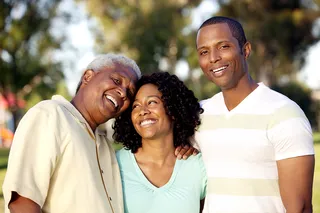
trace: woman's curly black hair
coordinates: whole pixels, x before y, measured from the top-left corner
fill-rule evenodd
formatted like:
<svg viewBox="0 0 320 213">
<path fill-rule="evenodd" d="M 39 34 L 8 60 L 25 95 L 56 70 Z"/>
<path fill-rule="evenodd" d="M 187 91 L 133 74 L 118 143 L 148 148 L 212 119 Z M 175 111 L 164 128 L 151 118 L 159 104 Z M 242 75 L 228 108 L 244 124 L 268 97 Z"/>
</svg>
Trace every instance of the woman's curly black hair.
<svg viewBox="0 0 320 213">
<path fill-rule="evenodd" d="M 189 90 L 181 80 L 175 75 L 171 75 L 167 72 L 157 72 L 150 75 L 144 75 L 137 83 L 137 92 L 144 84 L 152 84 L 157 86 L 162 95 L 161 100 L 162 98 L 167 115 L 173 119 L 174 125 L 173 131 L 174 139 L 174 147 L 178 146 L 191 145 L 190 137 L 193 136 L 198 125 L 200 125 L 200 115 L 203 111 L 198 102 L 198 100 L 194 95 L 193 91 Z M 132 153 L 136 153 L 138 149 L 142 146 L 141 137 L 135 130 L 131 120 L 132 102 L 130 107 L 121 114 L 115 121 L 113 126 L 114 132 L 113 137 L 117 143 L 122 143 L 125 148 L 129 149 Z"/>
</svg>

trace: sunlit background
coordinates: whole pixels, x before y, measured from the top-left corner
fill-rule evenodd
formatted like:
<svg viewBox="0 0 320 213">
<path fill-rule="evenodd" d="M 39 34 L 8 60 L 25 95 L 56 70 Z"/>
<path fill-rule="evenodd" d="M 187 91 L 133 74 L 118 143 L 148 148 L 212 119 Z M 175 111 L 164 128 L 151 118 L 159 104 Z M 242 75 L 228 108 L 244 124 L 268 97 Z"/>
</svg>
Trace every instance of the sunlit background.
<svg viewBox="0 0 320 213">
<path fill-rule="evenodd" d="M 254 78 L 285 94 L 298 103 L 309 119 L 314 131 L 316 152 L 320 154 L 320 4 L 320 0 L 174 0 L 18 0 L 0 0 L 0 133 L 0 178 L 1 184 L 6 170 L 8 152 L 16 126 L 21 118 L 28 109 L 41 100 L 50 99 L 53 94 L 60 94 L 71 100 L 81 76 L 87 65 L 97 54 L 111 52 L 121 53 L 135 59 L 144 74 L 159 71 L 166 71 L 177 74 L 195 93 L 199 99 L 208 98 L 220 90 L 204 77 L 198 65 L 195 44 L 196 31 L 203 21 L 212 16 L 221 15 L 235 18 L 243 24 L 248 40 L 252 43 L 253 51 L 249 60 L 249 70 Z M 320 166 L 317 162 L 314 191 L 314 212 L 320 213 Z"/>
</svg>

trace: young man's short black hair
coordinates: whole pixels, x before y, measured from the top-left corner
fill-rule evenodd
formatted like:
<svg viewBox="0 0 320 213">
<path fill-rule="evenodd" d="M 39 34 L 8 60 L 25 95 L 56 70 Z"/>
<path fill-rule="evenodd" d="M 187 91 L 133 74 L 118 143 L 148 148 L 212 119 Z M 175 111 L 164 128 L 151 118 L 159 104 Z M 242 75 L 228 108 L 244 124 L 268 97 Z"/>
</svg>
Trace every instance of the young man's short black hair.
<svg viewBox="0 0 320 213">
<path fill-rule="evenodd" d="M 228 26 L 232 34 L 238 41 L 240 48 L 244 47 L 243 46 L 247 41 L 242 25 L 237 21 L 231 18 L 220 16 L 216 16 L 208 19 L 204 22 L 203 23 L 198 30 L 198 31 L 202 28 L 209 25 L 217 24 L 221 24 L 226 23 Z"/>
</svg>

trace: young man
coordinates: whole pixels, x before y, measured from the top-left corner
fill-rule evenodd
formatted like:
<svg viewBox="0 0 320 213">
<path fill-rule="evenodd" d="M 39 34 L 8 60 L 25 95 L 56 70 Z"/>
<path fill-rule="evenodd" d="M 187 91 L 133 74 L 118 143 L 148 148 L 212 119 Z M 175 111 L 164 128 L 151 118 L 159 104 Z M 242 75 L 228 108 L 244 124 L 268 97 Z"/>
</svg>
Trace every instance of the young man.
<svg viewBox="0 0 320 213">
<path fill-rule="evenodd" d="M 243 29 L 240 23 L 232 19 L 224 17 L 214 17 L 205 21 L 199 28 L 196 41 L 199 64 L 207 78 L 221 88 L 221 92 L 208 99 L 201 102 L 204 112 L 202 116 L 202 124 L 196 138 L 202 152 L 208 175 L 208 187 L 205 207 L 208 212 L 253 212 L 257 213 L 268 212 L 277 213 L 306 212 L 312 212 L 312 186 L 314 170 L 314 154 L 312 133 L 310 124 L 299 106 L 285 96 L 270 89 L 262 83 L 257 83 L 253 80 L 248 72 L 247 60 L 251 51 L 251 45 L 246 39 Z"/>
</svg>

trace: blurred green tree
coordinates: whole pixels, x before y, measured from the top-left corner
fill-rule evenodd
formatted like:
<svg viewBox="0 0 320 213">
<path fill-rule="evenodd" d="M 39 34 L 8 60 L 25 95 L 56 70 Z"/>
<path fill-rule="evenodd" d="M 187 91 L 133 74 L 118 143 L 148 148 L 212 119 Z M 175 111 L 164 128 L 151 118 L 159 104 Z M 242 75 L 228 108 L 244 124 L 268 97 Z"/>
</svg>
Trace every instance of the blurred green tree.
<svg viewBox="0 0 320 213">
<path fill-rule="evenodd" d="M 57 8 L 61 0 L 30 1 L 18 0 L 2 0 L 0 3 L 0 66 L 1 73 L 0 78 L 0 91 L 5 96 L 9 94 L 14 97 L 10 107 L 15 119 L 16 125 L 18 121 L 18 99 L 23 99 L 27 100 L 32 96 L 38 96 L 42 99 L 46 99 L 56 92 L 58 83 L 63 79 L 63 75 L 60 64 L 52 58 L 55 49 L 59 48 L 63 37 L 56 38 L 52 35 L 51 28 L 53 19 L 56 15 Z"/>
<path fill-rule="evenodd" d="M 187 27 L 191 23 L 190 16 L 191 10 L 200 4 L 200 0 L 193 1 L 189 0 L 166 0 L 160 1 L 138 0 L 111 0 L 107 2 L 100 0 L 86 1 L 88 12 L 99 21 L 102 30 L 96 30 L 96 52 L 108 52 L 113 51 L 125 53 L 137 61 L 144 74 L 160 70 L 174 72 L 178 60 L 186 60 L 189 65 L 188 76 L 185 81 L 194 91 L 199 99 L 210 97 L 219 90 L 204 78 L 203 74 L 198 74 L 198 65 L 195 44 L 196 32 Z M 276 84 L 296 78 L 296 74 L 303 64 L 306 49 L 315 42 L 319 40 L 319 35 L 312 34 L 312 29 L 314 22 L 319 16 L 320 12 L 315 3 L 320 3 L 307 0 L 263 0 L 259 1 L 247 0 L 218 0 L 220 7 L 219 13 L 212 15 L 222 15 L 236 18 L 243 24 L 248 38 L 253 43 L 253 51 L 249 60 L 251 73 L 258 81 L 262 80 L 270 85 Z"/>
<path fill-rule="evenodd" d="M 143 73 L 149 73 L 161 70 L 173 72 L 178 60 L 186 58 L 189 53 L 190 40 L 193 45 L 195 41 L 187 37 L 188 31 L 186 28 L 191 22 L 190 16 L 191 10 L 201 2 L 201 0 L 163 0 L 159 1 L 141 0 L 111 0 L 107 1 L 99 0 L 86 1 L 88 11 L 98 20 L 102 27 L 102 31 L 97 31 L 97 52 L 121 52 L 135 59 L 139 65 Z"/>
<path fill-rule="evenodd" d="M 252 54 L 249 59 L 249 64 L 250 71 L 256 79 L 261 80 L 270 85 L 278 84 L 287 79 L 292 80 L 296 80 L 296 74 L 304 64 L 305 52 L 308 47 L 318 41 L 320 37 L 313 32 L 314 21 L 320 17 L 320 10 L 312 0 L 262 0 L 258 1 L 248 0 L 233 0 L 227 1 L 223 0 L 219 0 L 220 10 L 217 15 L 222 15 L 232 17 L 240 21 L 243 25 L 248 39 L 253 44 L 253 48 Z"/>
</svg>

